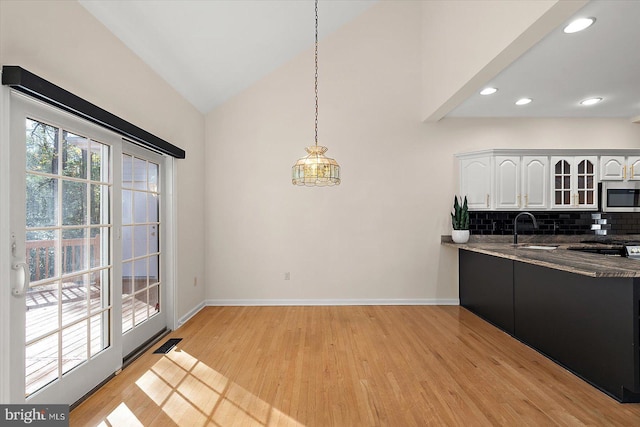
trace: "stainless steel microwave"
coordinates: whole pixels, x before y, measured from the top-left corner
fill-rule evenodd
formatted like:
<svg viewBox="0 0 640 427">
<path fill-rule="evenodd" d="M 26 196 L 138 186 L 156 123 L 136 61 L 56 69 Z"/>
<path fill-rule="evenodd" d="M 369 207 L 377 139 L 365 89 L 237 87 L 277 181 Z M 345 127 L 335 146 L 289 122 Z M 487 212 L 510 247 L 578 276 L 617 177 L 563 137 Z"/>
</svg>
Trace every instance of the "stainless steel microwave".
<svg viewBox="0 0 640 427">
<path fill-rule="evenodd" d="M 602 183 L 602 191 L 601 196 L 602 210 L 605 212 L 640 212 L 640 181 L 606 181 Z"/>
</svg>

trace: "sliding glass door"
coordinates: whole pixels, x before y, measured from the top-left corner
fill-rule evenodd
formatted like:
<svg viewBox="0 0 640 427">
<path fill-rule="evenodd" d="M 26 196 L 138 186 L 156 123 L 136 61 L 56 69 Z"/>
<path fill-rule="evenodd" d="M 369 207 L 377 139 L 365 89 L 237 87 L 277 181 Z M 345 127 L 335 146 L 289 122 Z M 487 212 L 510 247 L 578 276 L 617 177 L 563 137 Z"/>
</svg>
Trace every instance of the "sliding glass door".
<svg viewBox="0 0 640 427">
<path fill-rule="evenodd" d="M 11 337 L 11 363 L 10 392 L 13 403 L 73 403 L 122 366 L 123 357 L 166 326 L 163 303 L 166 289 L 162 280 L 163 256 L 161 249 L 161 201 L 163 157 L 123 142 L 120 136 L 13 92 L 11 96 L 10 146 L 11 154 L 11 301 L 10 305 Z"/>
<path fill-rule="evenodd" d="M 122 231 L 121 235 L 122 249 L 122 272 L 121 279 L 123 350 L 125 357 L 166 325 L 163 294 L 164 293 L 161 242 L 163 227 L 161 223 L 162 169 L 162 157 L 128 144 L 123 148 L 121 181 L 122 195 Z"/>
</svg>

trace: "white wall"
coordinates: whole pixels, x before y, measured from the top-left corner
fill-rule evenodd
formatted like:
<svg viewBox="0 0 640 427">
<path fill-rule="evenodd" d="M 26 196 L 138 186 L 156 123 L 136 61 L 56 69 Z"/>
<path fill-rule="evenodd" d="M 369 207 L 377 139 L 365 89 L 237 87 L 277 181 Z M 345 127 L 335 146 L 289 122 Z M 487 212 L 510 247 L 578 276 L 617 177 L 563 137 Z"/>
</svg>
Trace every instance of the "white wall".
<svg viewBox="0 0 640 427">
<path fill-rule="evenodd" d="M 201 303 L 204 297 L 204 286 L 193 287 L 194 275 L 203 279 L 203 254 L 204 238 L 201 231 L 203 227 L 203 169 L 204 117 L 147 66 L 75 1 L 21 1 L 1 0 L 0 5 L 0 65 L 18 65 L 62 87 L 140 127 L 186 150 L 188 158 L 176 161 L 177 260 L 178 286 L 176 309 L 179 318 Z"/>
<path fill-rule="evenodd" d="M 450 208 L 458 186 L 455 153 L 490 148 L 586 148 L 639 147 L 640 127 L 625 120 L 540 119 L 446 119 L 436 123 L 422 123 L 421 86 L 422 79 L 421 2 L 380 2 L 355 21 L 323 40 L 320 46 L 320 109 L 319 128 L 320 142 L 342 166 L 342 185 L 331 188 L 299 188 L 290 183 L 291 165 L 304 154 L 304 146 L 313 144 L 313 52 L 309 50 L 206 116 L 206 156 L 210 164 L 206 171 L 206 255 L 207 297 L 211 303 L 274 303 L 300 300 L 316 303 L 355 301 L 445 302 L 457 299 L 457 251 L 440 246 L 440 235 L 450 233 Z M 291 272 L 291 281 L 284 280 L 284 272 Z"/>
<path fill-rule="evenodd" d="M 206 155 L 212 165 L 207 170 L 206 211 L 208 299 L 366 299 L 421 298 L 434 295 L 433 290 L 425 291 L 428 265 L 416 261 L 424 255 L 429 244 L 424 235 L 431 227 L 425 220 L 424 182 L 414 182 L 415 173 L 402 171 L 420 160 L 412 154 L 421 149 L 419 111 L 420 48 L 420 3 L 410 2 L 401 7 L 385 2 L 373 7 L 358 19 L 322 41 L 319 53 L 319 141 L 329 148 L 327 155 L 336 159 L 342 167 L 343 184 L 332 188 L 299 188 L 291 185 L 291 167 L 314 140 L 313 50 L 309 50 L 207 116 L 207 136 Z M 284 272 L 291 272 L 291 281 L 283 280 Z"/>
</svg>

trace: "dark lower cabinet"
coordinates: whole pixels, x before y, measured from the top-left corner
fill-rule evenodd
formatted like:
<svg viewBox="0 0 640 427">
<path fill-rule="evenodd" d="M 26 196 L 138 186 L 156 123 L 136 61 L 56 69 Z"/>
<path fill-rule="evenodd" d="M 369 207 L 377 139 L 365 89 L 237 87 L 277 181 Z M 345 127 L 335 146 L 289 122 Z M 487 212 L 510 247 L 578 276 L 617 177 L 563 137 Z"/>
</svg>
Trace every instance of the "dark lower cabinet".
<svg viewBox="0 0 640 427">
<path fill-rule="evenodd" d="M 513 294 L 513 261 L 507 259 L 461 250 L 459 254 L 459 286 L 460 304 L 466 308 L 509 333 L 513 335 L 514 325 Z"/>
<path fill-rule="evenodd" d="M 534 348 L 618 400 L 624 402 L 640 402 L 640 280 L 632 278 L 596 278 L 472 252 L 460 250 L 460 304 L 496 325 L 526 344 Z"/>
<path fill-rule="evenodd" d="M 519 339 L 540 351 L 609 394 L 622 401 L 635 400 L 634 392 L 639 392 L 639 362 L 638 346 L 637 285 L 634 278 L 595 278 L 514 261 L 514 290 L 515 336 Z"/>
</svg>

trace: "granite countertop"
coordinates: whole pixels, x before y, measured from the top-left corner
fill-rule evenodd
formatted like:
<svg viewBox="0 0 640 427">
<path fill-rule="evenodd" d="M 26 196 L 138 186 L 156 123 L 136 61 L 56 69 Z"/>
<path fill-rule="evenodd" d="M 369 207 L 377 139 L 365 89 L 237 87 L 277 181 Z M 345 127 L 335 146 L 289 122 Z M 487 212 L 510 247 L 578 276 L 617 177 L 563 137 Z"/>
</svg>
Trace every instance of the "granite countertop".
<svg viewBox="0 0 640 427">
<path fill-rule="evenodd" d="M 617 256 L 608 256 L 577 251 L 567 250 L 568 247 L 582 247 L 589 246 L 606 247 L 606 245 L 595 243 L 580 243 L 586 240 L 596 240 L 591 236 L 554 236 L 545 238 L 541 236 L 519 236 L 519 244 L 515 247 L 512 242 L 513 236 L 471 236 L 470 242 L 463 244 L 457 244 L 452 241 L 450 236 L 442 236 L 441 243 L 446 246 L 499 257 L 592 277 L 612 277 L 627 278 L 640 277 L 640 260 L 631 259 Z M 552 250 L 525 248 L 532 245 L 541 246 L 558 246 Z M 624 240 L 635 240 L 640 241 L 640 236 L 624 236 Z"/>
</svg>

